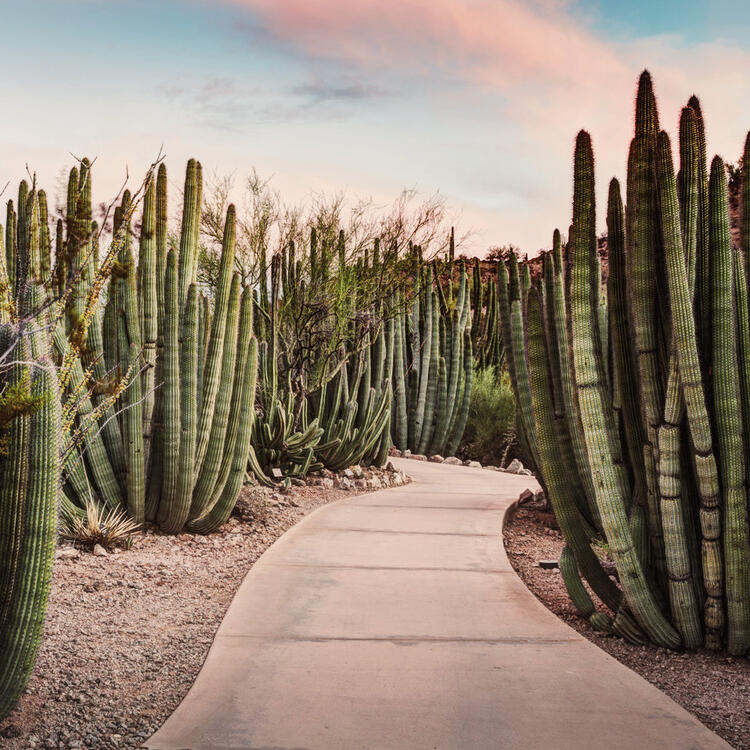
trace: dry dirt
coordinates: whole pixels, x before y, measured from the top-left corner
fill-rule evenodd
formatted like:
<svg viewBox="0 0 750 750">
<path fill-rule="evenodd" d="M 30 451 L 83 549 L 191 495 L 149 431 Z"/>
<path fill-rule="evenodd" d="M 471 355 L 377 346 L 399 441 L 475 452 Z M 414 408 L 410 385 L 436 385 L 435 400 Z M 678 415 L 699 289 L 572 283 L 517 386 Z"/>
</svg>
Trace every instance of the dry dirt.
<svg viewBox="0 0 750 750">
<path fill-rule="evenodd" d="M 593 630 L 577 613 L 569 599 L 558 569 L 545 570 L 539 567 L 539 560 L 559 560 L 563 542 L 553 515 L 545 510 L 541 503 L 533 502 L 519 508 L 506 526 L 504 533 L 504 544 L 513 567 L 528 587 L 546 607 L 587 638 L 619 661 L 659 688 L 738 750 L 750 750 L 750 660 L 709 652 L 681 653 L 650 646 L 633 646 L 620 639 Z"/>
<path fill-rule="evenodd" d="M 6 750 L 33 748 L 89 749 L 138 747 L 167 718 L 188 691 L 202 665 L 217 628 L 239 584 L 255 561 L 278 537 L 316 507 L 357 493 L 317 486 L 294 487 L 287 495 L 272 495 L 270 490 L 245 487 L 233 516 L 221 531 L 209 536 L 192 535 L 166 536 L 153 529 L 135 538 L 132 549 L 102 557 L 83 550 L 76 559 L 64 559 L 58 550 L 45 634 L 33 676 L 15 711 L 0 726 L 0 747 Z"/>
</svg>

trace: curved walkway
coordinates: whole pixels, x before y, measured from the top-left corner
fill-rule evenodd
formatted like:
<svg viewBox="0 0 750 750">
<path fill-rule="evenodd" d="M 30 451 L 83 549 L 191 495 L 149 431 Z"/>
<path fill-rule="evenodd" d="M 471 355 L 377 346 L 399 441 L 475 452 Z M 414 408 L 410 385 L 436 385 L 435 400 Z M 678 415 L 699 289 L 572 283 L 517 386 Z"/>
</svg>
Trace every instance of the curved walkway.
<svg viewBox="0 0 750 750">
<path fill-rule="evenodd" d="M 152 749 L 361 750 L 466 750 L 505 749 L 710 750 L 730 747 L 670 699 L 557 619 L 528 591 L 509 565 L 499 533 L 504 513 L 525 487 L 536 488 L 534 478 L 461 467 L 397 461 L 416 480 L 407 486 L 360 496 L 318 509 L 278 540 L 250 570 L 226 615 L 199 676 L 183 703 L 146 745 Z"/>
</svg>

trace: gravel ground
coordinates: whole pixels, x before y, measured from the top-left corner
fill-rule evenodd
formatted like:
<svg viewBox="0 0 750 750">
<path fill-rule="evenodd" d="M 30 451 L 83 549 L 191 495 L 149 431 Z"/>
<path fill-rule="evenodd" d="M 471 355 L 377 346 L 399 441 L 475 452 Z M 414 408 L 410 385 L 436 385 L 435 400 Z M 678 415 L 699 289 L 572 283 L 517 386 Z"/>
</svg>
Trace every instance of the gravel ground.
<svg viewBox="0 0 750 750">
<path fill-rule="evenodd" d="M 504 543 L 512 565 L 527 586 L 547 608 L 599 647 L 659 688 L 738 750 L 750 750 L 750 660 L 710 652 L 680 653 L 649 646 L 633 646 L 617 638 L 595 631 L 579 617 L 567 594 L 558 569 L 546 570 L 539 567 L 539 560 L 558 560 L 563 542 L 553 515 L 545 510 L 542 504 L 535 501 L 519 508 L 504 530 Z"/>
<path fill-rule="evenodd" d="M 33 748 L 137 748 L 175 709 L 196 678 L 220 622 L 239 585 L 250 567 L 278 537 L 316 507 L 364 491 L 362 486 L 351 490 L 329 489 L 332 479 L 321 479 L 322 486 L 293 487 L 285 496 L 260 488 L 245 487 L 233 516 L 221 531 L 208 537 L 189 534 L 166 536 L 152 530 L 136 537 L 132 549 L 101 557 L 84 551 L 75 559 L 65 559 L 64 547 L 58 550 L 45 635 L 32 679 L 16 710 L 0 725 L 0 746 L 5 750 Z M 371 471 L 358 483 L 374 490 Z"/>
</svg>

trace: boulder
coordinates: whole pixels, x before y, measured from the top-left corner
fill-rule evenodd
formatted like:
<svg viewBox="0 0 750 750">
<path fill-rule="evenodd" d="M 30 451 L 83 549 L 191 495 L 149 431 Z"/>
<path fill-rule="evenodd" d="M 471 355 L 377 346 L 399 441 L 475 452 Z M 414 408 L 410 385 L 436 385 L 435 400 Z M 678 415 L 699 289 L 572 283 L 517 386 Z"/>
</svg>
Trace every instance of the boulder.
<svg viewBox="0 0 750 750">
<path fill-rule="evenodd" d="M 444 459 L 444 463 L 450 465 L 462 465 L 462 461 L 458 458 L 454 456 L 452 456 Z"/>
</svg>

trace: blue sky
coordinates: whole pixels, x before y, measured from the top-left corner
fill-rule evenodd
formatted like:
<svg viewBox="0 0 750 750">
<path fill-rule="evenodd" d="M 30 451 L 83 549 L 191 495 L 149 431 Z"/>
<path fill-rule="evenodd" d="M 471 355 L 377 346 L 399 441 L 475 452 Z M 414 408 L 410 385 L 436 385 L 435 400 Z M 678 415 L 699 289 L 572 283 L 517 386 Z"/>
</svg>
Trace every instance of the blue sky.
<svg viewBox="0 0 750 750">
<path fill-rule="evenodd" d="M 591 130 L 597 157 L 600 202 L 611 175 L 623 176 L 636 80 L 643 66 L 651 68 L 660 100 L 663 126 L 674 134 L 681 106 L 693 92 L 701 97 L 709 124 L 709 148 L 735 161 L 750 123 L 750 11 L 740 2 L 549 0 L 348 0 L 109 0 L 29 0 L 4 7 L 1 58 L 6 75 L 6 107 L 0 142 L 4 179 L 16 183 L 29 165 L 51 193 L 71 154 L 97 157 L 94 188 L 97 199 L 106 200 L 118 189 L 127 165 L 134 182 L 163 145 L 174 188 L 180 187 L 185 160 L 195 155 L 207 171 L 242 176 L 255 167 L 291 200 L 304 202 L 312 193 L 341 191 L 387 203 L 405 187 L 444 194 L 461 225 L 476 230 L 469 250 L 481 255 L 489 246 L 512 242 L 531 254 L 548 244 L 554 226 L 567 227 L 570 220 L 572 143 L 580 126 Z"/>
</svg>

